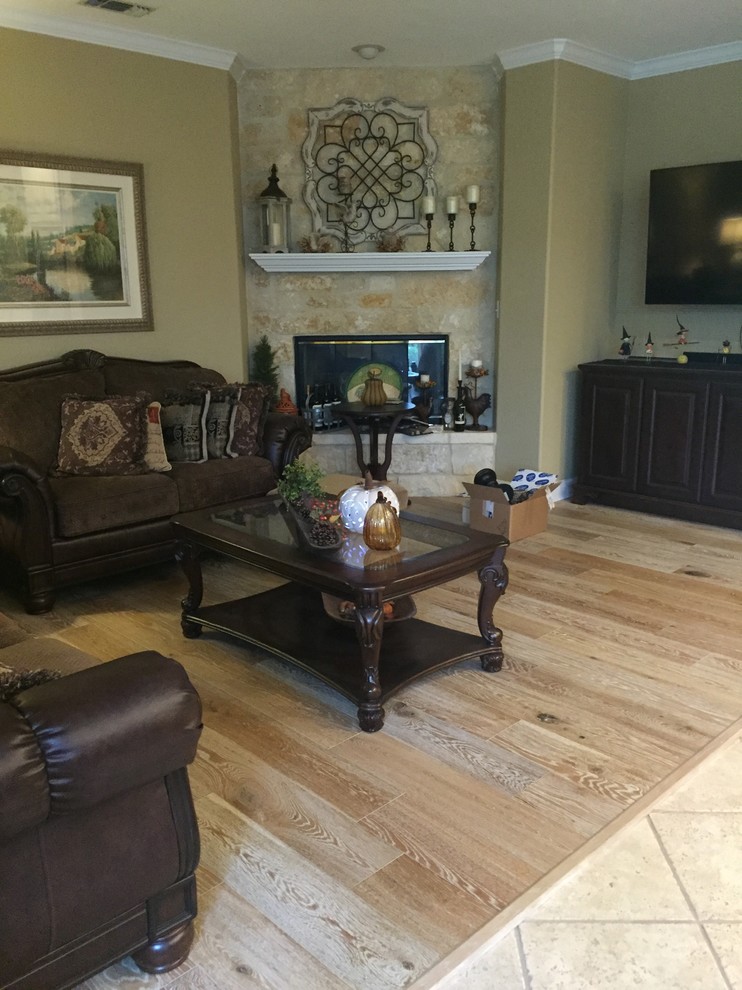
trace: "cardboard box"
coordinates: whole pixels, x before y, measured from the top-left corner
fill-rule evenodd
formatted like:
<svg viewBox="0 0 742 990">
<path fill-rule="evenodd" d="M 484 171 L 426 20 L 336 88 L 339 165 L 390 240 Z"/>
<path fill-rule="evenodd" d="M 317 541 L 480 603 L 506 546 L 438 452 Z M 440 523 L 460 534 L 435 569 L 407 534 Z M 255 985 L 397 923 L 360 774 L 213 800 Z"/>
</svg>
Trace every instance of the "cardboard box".
<svg viewBox="0 0 742 990">
<path fill-rule="evenodd" d="M 504 536 L 511 542 L 538 534 L 546 529 L 550 504 L 548 496 L 557 484 L 538 489 L 524 501 L 513 504 L 509 503 L 504 493 L 500 489 L 463 482 L 464 486 L 470 497 L 469 525 L 472 529 Z"/>
</svg>

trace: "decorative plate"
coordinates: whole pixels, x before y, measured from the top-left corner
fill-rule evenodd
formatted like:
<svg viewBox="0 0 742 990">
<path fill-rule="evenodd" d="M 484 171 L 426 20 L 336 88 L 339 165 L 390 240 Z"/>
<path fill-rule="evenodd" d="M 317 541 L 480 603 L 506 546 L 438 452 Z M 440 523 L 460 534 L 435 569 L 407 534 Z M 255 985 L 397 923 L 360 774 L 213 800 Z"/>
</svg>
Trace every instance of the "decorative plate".
<svg viewBox="0 0 742 990">
<path fill-rule="evenodd" d="M 357 368 L 348 381 L 346 397 L 348 402 L 360 402 L 362 397 L 366 382 L 372 370 L 378 370 L 378 376 L 382 381 L 388 402 L 402 402 L 403 383 L 401 374 L 391 366 L 377 362 L 371 362 Z"/>
</svg>

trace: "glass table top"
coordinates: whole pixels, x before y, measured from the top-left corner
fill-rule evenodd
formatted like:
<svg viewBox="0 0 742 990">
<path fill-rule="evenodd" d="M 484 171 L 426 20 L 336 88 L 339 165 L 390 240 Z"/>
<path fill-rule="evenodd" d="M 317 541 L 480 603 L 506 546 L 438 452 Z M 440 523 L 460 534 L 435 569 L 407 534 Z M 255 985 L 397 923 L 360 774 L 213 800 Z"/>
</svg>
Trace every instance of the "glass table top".
<svg viewBox="0 0 742 990">
<path fill-rule="evenodd" d="M 327 550 L 303 551 L 350 566 L 362 568 L 381 567 L 415 559 L 436 551 L 463 545 L 469 541 L 470 536 L 466 530 L 448 529 L 423 521 L 407 518 L 403 512 L 401 518 L 402 541 L 394 551 L 374 551 L 365 546 L 362 535 L 343 531 L 343 544 L 336 549 Z M 280 500 L 256 505 L 250 503 L 213 512 L 210 517 L 215 524 L 240 532 L 246 537 L 273 542 L 282 547 L 296 548 L 297 544 L 290 526 L 286 510 Z"/>
</svg>

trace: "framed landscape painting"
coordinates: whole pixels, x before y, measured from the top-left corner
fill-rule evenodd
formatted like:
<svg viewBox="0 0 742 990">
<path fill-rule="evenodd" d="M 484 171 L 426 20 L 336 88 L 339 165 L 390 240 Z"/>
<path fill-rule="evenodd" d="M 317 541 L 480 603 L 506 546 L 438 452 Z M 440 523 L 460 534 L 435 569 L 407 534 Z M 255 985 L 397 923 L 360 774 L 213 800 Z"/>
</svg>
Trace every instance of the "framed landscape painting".
<svg viewBox="0 0 742 990">
<path fill-rule="evenodd" d="M 130 163 L 54 157 L 0 150 L 0 336 L 152 330 L 151 301 L 147 254 L 142 165 Z"/>
</svg>

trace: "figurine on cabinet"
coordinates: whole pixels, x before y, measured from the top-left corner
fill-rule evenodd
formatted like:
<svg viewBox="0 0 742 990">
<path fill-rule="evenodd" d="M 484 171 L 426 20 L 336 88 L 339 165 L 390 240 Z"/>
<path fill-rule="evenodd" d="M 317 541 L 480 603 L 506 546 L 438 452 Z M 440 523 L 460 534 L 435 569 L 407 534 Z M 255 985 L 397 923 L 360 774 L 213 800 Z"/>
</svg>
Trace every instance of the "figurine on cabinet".
<svg viewBox="0 0 742 990">
<path fill-rule="evenodd" d="M 621 357 L 628 357 L 631 355 L 635 338 L 629 336 L 626 330 L 625 325 L 622 328 L 622 336 L 618 352 Z"/>
</svg>

